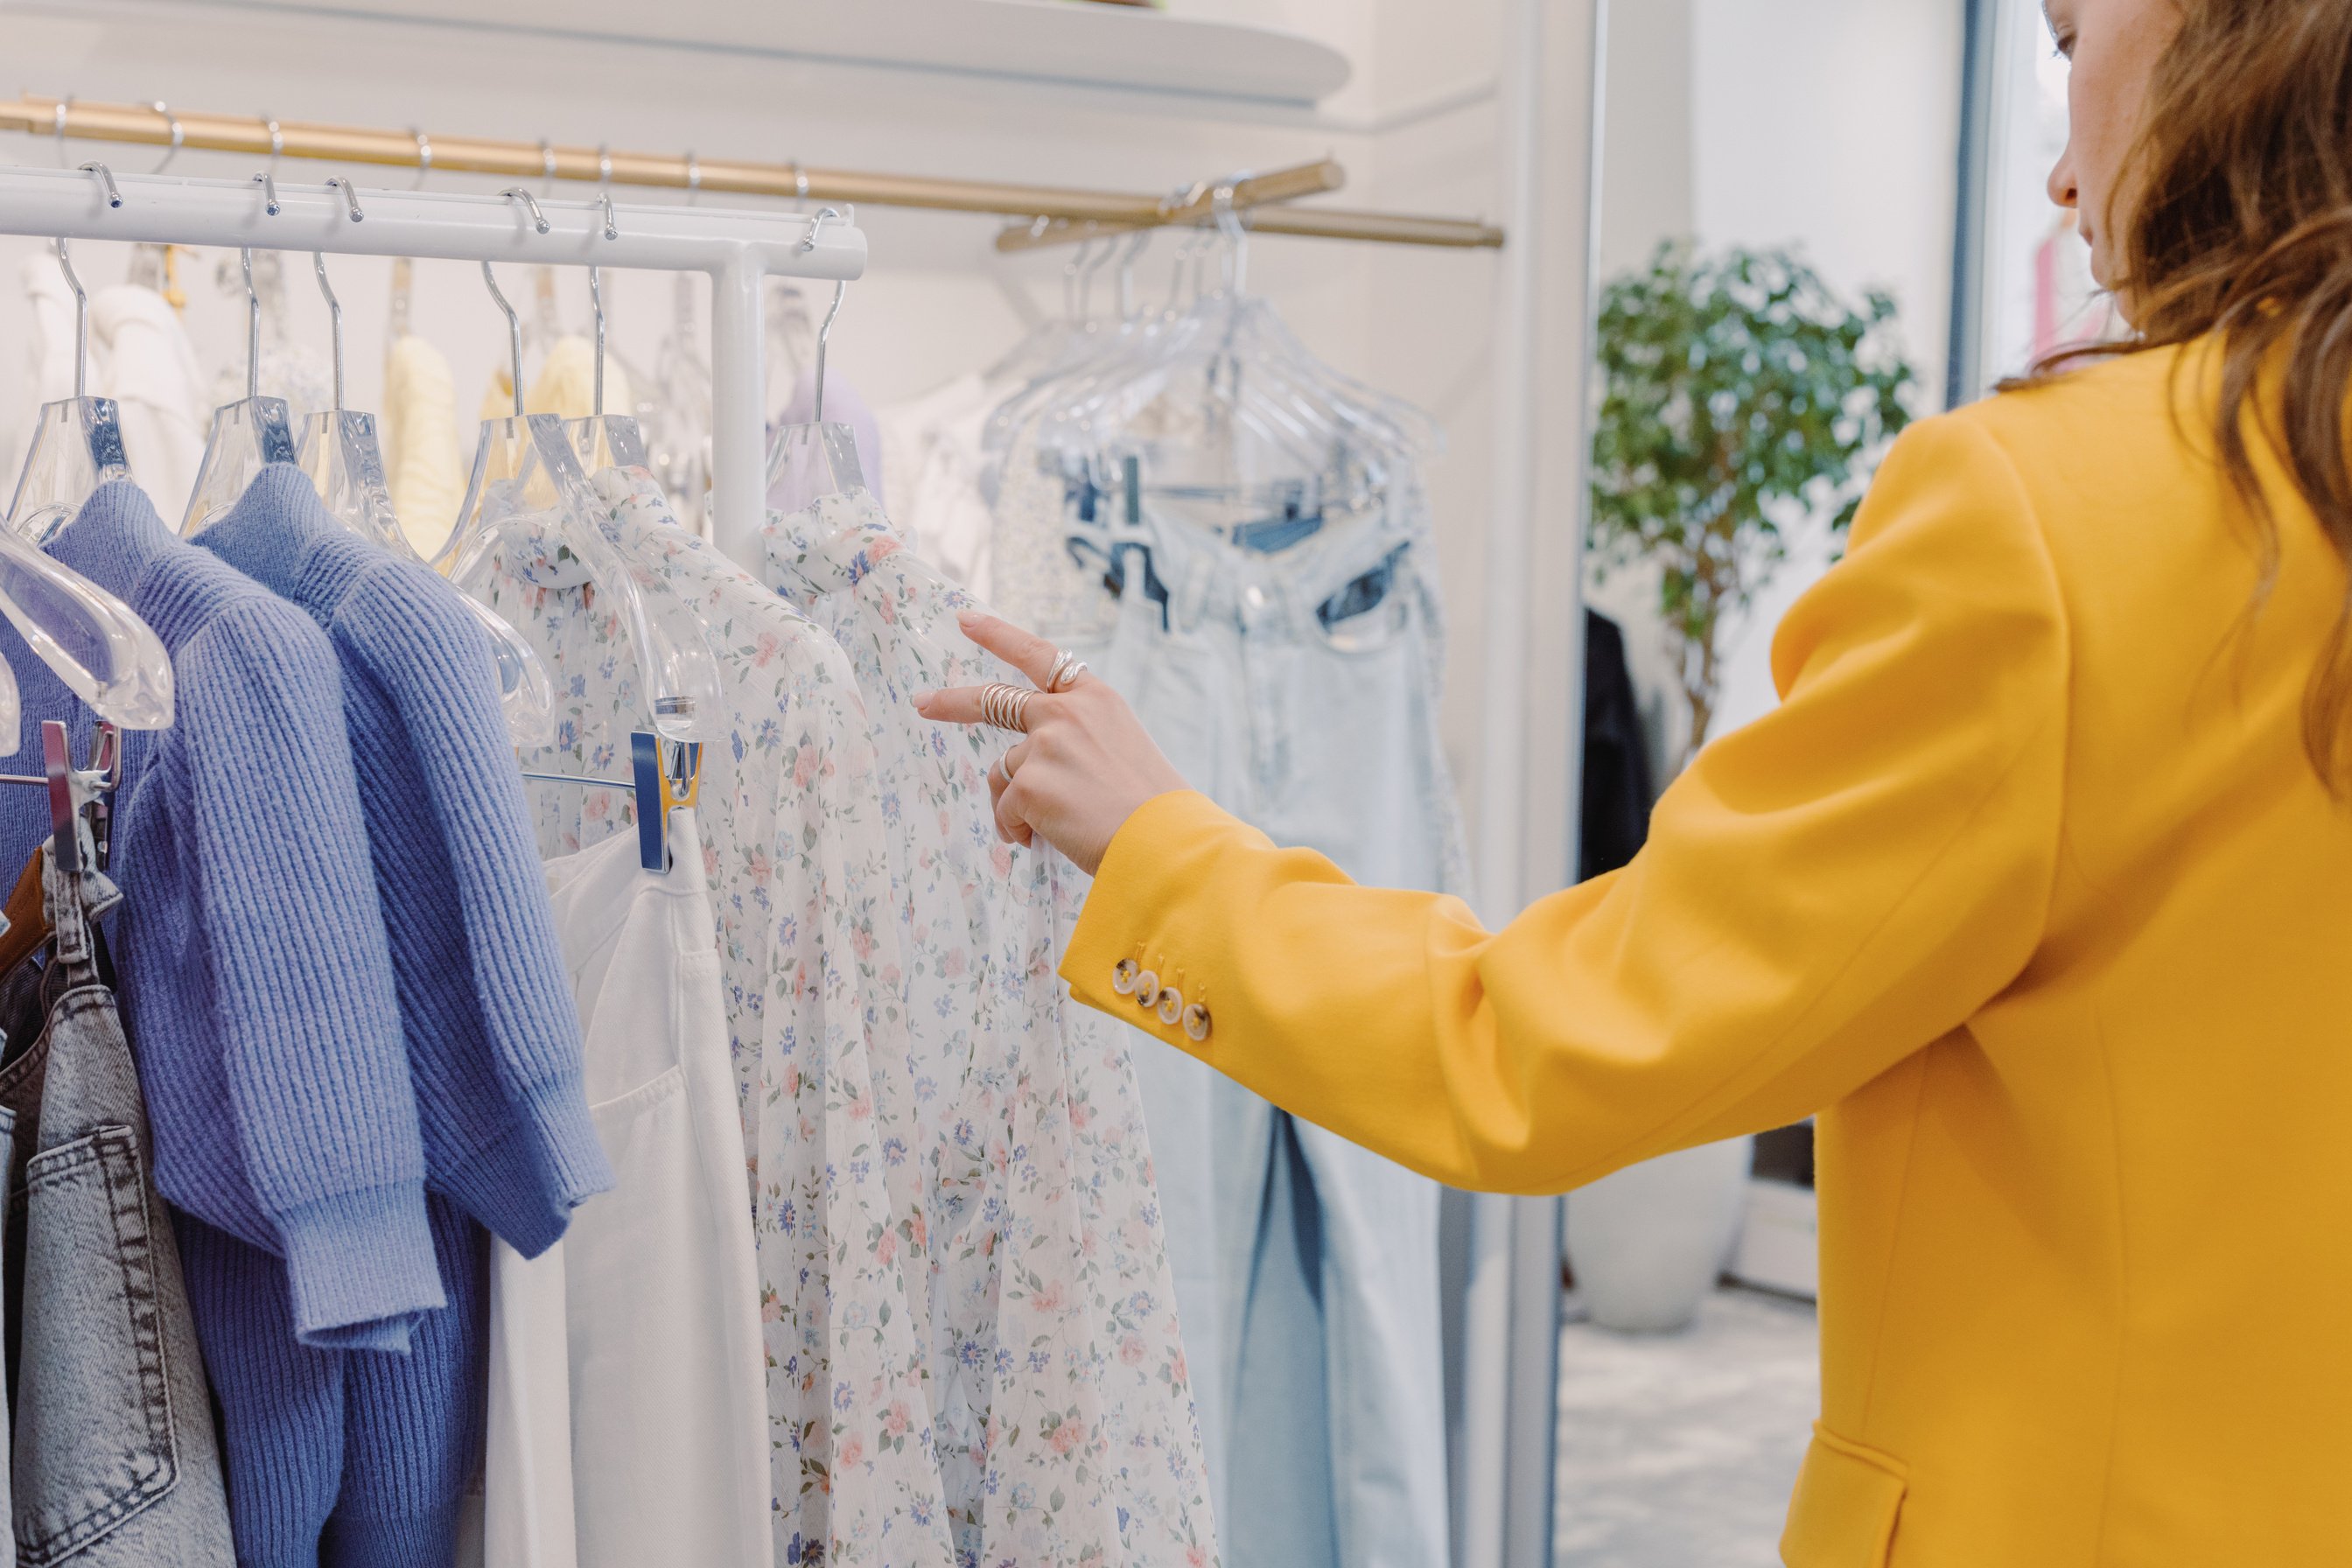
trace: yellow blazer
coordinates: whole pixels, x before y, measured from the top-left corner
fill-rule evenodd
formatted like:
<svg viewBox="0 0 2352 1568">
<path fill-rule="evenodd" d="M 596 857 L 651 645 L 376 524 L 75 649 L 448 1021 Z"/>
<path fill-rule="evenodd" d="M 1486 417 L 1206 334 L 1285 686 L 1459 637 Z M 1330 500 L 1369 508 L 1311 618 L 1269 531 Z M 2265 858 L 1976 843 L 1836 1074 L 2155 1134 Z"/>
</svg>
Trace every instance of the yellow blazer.
<svg viewBox="0 0 2352 1568">
<path fill-rule="evenodd" d="M 2346 570 L 2274 464 L 2263 472 L 2284 538 L 2277 583 L 2251 619 L 2261 573 L 2247 519 L 2210 457 L 2212 356 L 2196 349 L 2116 362 L 1919 424 L 1897 442 L 1859 516 L 1849 554 L 1790 612 L 1772 649 L 1780 708 L 1709 746 L 1658 804 L 1647 848 L 1627 869 L 1547 899 L 1490 934 L 1454 899 L 1358 888 L 1316 854 L 1279 849 L 1192 793 L 1150 802 L 1114 841 L 1062 970 L 1079 999 L 1144 1026 L 1302 1116 L 1451 1184 L 1555 1194 L 1651 1155 L 1818 1115 L 1823 1406 L 1780 1547 L 1792 1568 L 2190 1568 L 2352 1563 L 2352 825 L 2306 763 L 2299 724 L 2306 674 L 2347 595 Z M 1114 973 L 1130 959 L 1208 1011 L 1205 1041 L 1139 1009 Z"/>
</svg>

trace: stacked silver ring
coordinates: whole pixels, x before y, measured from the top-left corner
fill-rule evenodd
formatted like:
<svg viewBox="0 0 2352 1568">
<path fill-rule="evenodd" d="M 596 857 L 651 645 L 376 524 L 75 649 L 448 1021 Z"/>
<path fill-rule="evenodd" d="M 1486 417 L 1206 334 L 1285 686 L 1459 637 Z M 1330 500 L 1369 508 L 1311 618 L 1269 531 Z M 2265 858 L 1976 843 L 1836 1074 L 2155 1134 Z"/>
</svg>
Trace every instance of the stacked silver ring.
<svg viewBox="0 0 2352 1568">
<path fill-rule="evenodd" d="M 1087 670 L 1087 665 L 1072 651 L 1065 649 L 1058 652 L 1042 689 L 1048 693 L 1059 693 L 1075 685 L 1078 678 Z"/>
<path fill-rule="evenodd" d="M 1025 712 L 1030 701 L 1039 694 L 1034 689 L 1017 687 L 1008 683 L 997 682 L 982 687 L 979 697 L 982 721 L 1002 730 L 1025 733 Z"/>
</svg>

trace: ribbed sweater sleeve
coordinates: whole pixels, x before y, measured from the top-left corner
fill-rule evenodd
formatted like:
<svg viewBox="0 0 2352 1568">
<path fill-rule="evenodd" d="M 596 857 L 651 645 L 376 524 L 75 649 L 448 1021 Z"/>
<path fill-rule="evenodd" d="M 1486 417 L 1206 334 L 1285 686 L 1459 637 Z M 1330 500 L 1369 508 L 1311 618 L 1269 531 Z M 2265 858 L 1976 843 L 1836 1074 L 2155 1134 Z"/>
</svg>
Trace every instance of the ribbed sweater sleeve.
<svg viewBox="0 0 2352 1568">
<path fill-rule="evenodd" d="M 494 685 L 492 652 L 485 635 L 446 583 L 425 569 L 393 566 L 371 571 L 340 605 L 337 626 L 356 646 L 393 656 L 373 661 L 416 760 L 448 859 L 457 915 L 463 923 L 474 991 L 496 1069 L 543 1173 L 551 1243 L 578 1203 L 612 1186 L 613 1175 L 588 1111 L 583 1079 L 581 1026 L 531 828 L 530 811 Z M 527 1257 L 540 1249 L 519 1241 Z"/>
<path fill-rule="evenodd" d="M 386 942 L 342 715 L 336 658 L 320 628 L 292 607 L 256 599 L 224 611 L 175 659 L 202 879 L 201 938 L 210 950 L 232 1106 L 255 1191 L 283 1240 L 298 1335 L 324 1348 L 404 1348 L 410 1315 L 445 1304 L 424 1205 L 423 1157 Z"/>
</svg>

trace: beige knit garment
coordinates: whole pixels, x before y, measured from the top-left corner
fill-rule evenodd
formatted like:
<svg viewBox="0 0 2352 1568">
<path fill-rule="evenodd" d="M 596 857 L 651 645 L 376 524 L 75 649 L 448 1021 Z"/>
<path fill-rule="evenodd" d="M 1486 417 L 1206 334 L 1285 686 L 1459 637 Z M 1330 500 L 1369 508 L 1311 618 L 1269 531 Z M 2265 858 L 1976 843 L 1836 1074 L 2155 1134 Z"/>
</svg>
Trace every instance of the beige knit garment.
<svg viewBox="0 0 2352 1568">
<path fill-rule="evenodd" d="M 384 379 L 384 433 L 389 493 L 403 532 L 420 554 L 430 560 L 448 536 L 464 497 L 466 480 L 458 455 L 454 374 L 445 355 L 428 341 L 410 333 L 396 340 L 387 357 Z"/>
</svg>

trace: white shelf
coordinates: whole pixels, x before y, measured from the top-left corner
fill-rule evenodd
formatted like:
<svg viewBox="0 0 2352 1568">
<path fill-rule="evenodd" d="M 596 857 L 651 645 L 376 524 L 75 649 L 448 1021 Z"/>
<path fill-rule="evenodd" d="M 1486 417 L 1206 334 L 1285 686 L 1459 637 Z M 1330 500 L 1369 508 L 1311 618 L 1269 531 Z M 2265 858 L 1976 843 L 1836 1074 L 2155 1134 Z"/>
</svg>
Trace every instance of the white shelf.
<svg viewBox="0 0 2352 1568">
<path fill-rule="evenodd" d="M 510 34 L 670 45 L 925 71 L 1307 106 L 1344 87 L 1351 70 L 1345 56 L 1320 42 L 1281 29 L 1171 16 L 1148 9 L 1058 0 L 769 0 L 754 5 L 730 0 L 504 0 L 493 7 L 465 0 L 226 0 L 243 7 L 449 26 Z"/>
</svg>

